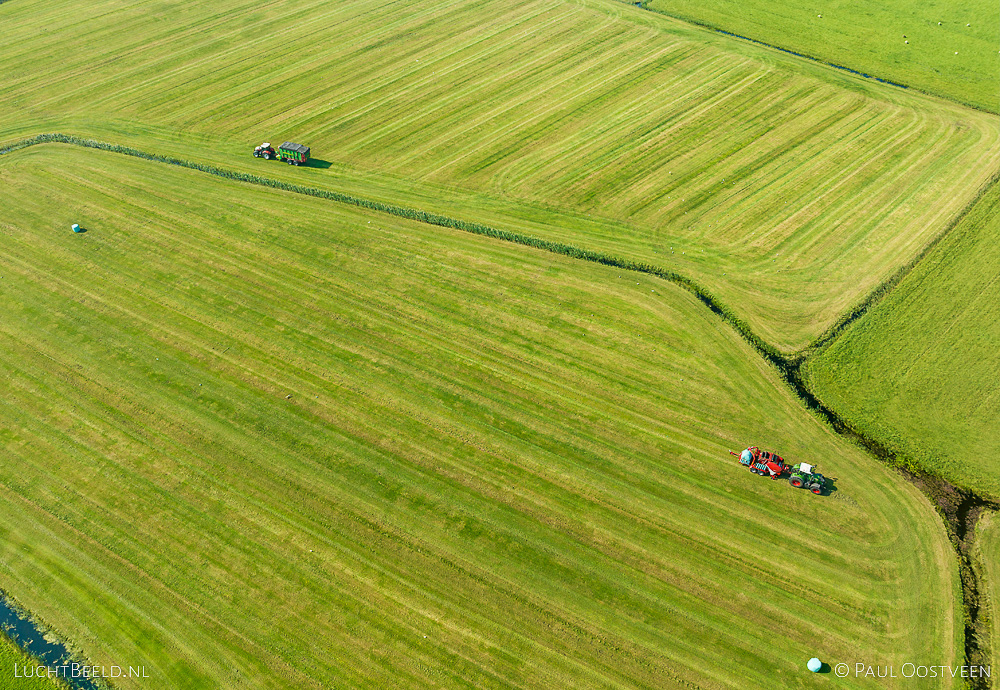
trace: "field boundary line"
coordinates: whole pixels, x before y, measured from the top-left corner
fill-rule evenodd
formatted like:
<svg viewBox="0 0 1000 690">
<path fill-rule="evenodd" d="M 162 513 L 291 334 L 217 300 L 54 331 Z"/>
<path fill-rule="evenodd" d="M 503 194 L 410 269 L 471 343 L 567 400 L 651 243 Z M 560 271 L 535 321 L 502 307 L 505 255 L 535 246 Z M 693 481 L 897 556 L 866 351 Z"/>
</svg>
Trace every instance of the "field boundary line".
<svg viewBox="0 0 1000 690">
<path fill-rule="evenodd" d="M 893 273 L 880 283 L 866 296 L 840 316 L 837 321 L 806 347 L 788 358 L 799 365 L 803 364 L 809 359 L 820 354 L 832 345 L 852 325 L 883 300 L 948 236 L 952 233 L 977 204 L 995 185 L 1000 184 L 1000 169 L 982 184 L 975 194 L 939 233 L 932 238 L 910 261 L 896 269 Z"/>
<path fill-rule="evenodd" d="M 11 142 L 0 149 L 0 156 L 40 144 L 59 143 L 106 151 L 195 170 L 222 178 L 328 200 L 423 223 L 479 235 L 603 265 L 649 275 L 677 285 L 692 294 L 733 329 L 771 365 L 805 407 L 837 435 L 867 451 L 875 460 L 898 471 L 926 497 L 941 517 L 958 562 L 965 633 L 964 648 L 966 663 L 981 658 L 982 618 L 980 614 L 980 584 L 969 557 L 976 520 L 985 510 L 1000 510 L 1000 504 L 917 467 L 877 439 L 868 436 L 820 399 L 811 389 L 802 375 L 802 366 L 819 345 L 827 346 L 851 324 L 878 303 L 950 233 L 989 189 L 1000 181 L 1000 171 L 994 174 L 946 228 L 927 244 L 914 259 L 894 273 L 815 342 L 797 354 L 785 355 L 754 333 L 748 324 L 694 280 L 665 268 L 596 251 L 503 230 L 479 223 L 459 220 L 413 208 L 366 199 L 338 192 L 300 185 L 173 157 L 148 153 L 134 148 L 58 133 L 47 133 Z"/>
<path fill-rule="evenodd" d="M 691 293 L 738 332 L 755 350 L 771 362 L 781 362 L 785 358 L 776 348 L 759 337 L 744 320 L 693 279 L 666 268 L 601 252 L 500 229 L 480 223 L 456 219 L 414 208 L 367 199 L 339 192 L 301 185 L 178 158 L 149 153 L 130 147 L 58 133 L 47 133 L 13 142 L 0 149 L 2 155 L 40 144 L 60 143 L 106 151 L 195 170 L 226 179 L 328 200 L 427 224 L 466 232 L 620 269 L 646 274 L 677 285 Z"/>
<path fill-rule="evenodd" d="M 832 344 L 847 328 L 884 299 L 946 236 L 950 234 L 993 185 L 1000 183 L 1000 170 L 983 183 L 977 193 L 952 219 L 946 227 L 926 244 L 917 255 L 890 275 L 816 339 L 797 353 L 785 354 L 756 334 L 746 322 L 698 282 L 675 271 L 659 266 L 598 251 L 505 230 L 481 223 L 457 219 L 415 208 L 368 199 L 347 194 L 226 169 L 221 167 L 143 151 L 135 148 L 59 133 L 46 133 L 12 142 L 0 149 L 0 156 L 40 144 L 60 143 L 110 152 L 199 171 L 221 178 L 332 201 L 427 224 L 456 230 L 533 248 L 589 262 L 653 276 L 674 284 L 690 292 L 740 334 L 756 351 L 777 368 L 804 399 L 814 397 L 800 381 L 798 373 L 807 360 Z"/>
<path fill-rule="evenodd" d="M 618 0 L 621 2 L 638 7 L 643 10 L 702 28 L 720 34 L 797 57 L 886 85 L 938 98 L 982 112 L 995 115 L 1000 111 L 994 110 L 935 92 L 922 89 L 871 74 L 815 56 L 779 46 L 746 36 L 732 32 L 705 21 L 671 13 L 660 9 L 651 8 L 647 6 L 647 0 L 632 2 L 628 0 Z"/>
</svg>

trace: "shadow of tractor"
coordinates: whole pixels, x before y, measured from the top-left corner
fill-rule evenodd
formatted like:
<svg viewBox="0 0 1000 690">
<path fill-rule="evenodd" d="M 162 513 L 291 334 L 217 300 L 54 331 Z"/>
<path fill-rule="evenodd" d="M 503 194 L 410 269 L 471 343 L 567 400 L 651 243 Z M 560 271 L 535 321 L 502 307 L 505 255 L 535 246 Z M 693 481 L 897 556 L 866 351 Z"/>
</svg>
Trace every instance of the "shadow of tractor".
<svg viewBox="0 0 1000 690">
<path fill-rule="evenodd" d="M 836 483 L 838 479 L 833 477 L 825 476 L 826 481 L 825 486 L 823 490 L 819 495 L 824 496 L 831 495 L 838 490 Z"/>
</svg>

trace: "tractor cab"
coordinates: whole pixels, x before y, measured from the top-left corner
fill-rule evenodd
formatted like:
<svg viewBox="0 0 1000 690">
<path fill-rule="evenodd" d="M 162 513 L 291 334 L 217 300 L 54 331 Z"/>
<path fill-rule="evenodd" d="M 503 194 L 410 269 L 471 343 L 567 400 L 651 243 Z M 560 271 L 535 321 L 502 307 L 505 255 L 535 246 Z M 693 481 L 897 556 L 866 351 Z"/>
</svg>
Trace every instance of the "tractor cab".
<svg viewBox="0 0 1000 690">
<path fill-rule="evenodd" d="M 789 482 L 793 487 L 800 488 L 807 488 L 813 493 L 819 495 L 827 488 L 827 480 L 823 475 L 815 471 L 815 465 L 811 465 L 806 463 L 801 463 L 791 468 L 791 474 L 789 478 Z"/>
<path fill-rule="evenodd" d="M 269 142 L 265 142 L 255 148 L 253 152 L 253 156 L 259 158 L 264 158 L 265 160 L 269 160 L 273 158 L 277 158 L 277 154 Z"/>
</svg>

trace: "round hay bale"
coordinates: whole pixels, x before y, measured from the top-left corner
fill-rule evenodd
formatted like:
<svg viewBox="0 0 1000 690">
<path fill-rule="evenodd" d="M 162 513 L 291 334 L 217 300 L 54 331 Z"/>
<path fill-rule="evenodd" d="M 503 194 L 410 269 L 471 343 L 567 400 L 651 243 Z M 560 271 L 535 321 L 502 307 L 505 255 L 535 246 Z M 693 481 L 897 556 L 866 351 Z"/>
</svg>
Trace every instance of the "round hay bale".
<svg viewBox="0 0 1000 690">
<path fill-rule="evenodd" d="M 809 671 L 815 673 L 819 672 L 822 667 L 822 663 L 819 659 L 814 657 L 810 659 L 807 663 L 807 667 Z"/>
</svg>

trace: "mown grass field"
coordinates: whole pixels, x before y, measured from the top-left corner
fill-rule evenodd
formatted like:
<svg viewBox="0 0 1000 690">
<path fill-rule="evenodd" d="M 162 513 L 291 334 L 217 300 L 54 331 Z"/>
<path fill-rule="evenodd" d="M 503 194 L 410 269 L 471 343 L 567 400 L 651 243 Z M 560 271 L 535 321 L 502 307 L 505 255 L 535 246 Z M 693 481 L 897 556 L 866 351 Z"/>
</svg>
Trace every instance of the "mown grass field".
<svg viewBox="0 0 1000 690">
<path fill-rule="evenodd" d="M 25 677 L 24 665 L 35 667 L 39 662 L 35 659 L 25 654 L 5 635 L 0 632 L 0 690 L 67 690 L 68 686 L 63 681 L 52 678 Z"/>
<path fill-rule="evenodd" d="M 887 298 L 854 325 L 826 351 L 808 363 L 807 373 L 819 396 L 858 427 L 893 448 L 918 465 L 953 482 L 996 498 L 1000 497 L 1000 357 L 995 346 L 1000 340 L 1000 251 L 996 242 L 1000 232 L 1000 185 L 995 185 L 955 230 L 939 244 Z"/>
<path fill-rule="evenodd" d="M 989 0 L 915 3 L 902 0 L 875 3 L 858 0 L 830 0 L 812 3 L 791 3 L 778 0 L 725 0 L 708 3 L 691 0 L 647 0 L 646 5 L 653 10 L 696 21 L 784 48 L 994 112 L 1000 112 L 1000 7 Z"/>
<path fill-rule="evenodd" d="M 1000 524 L 994 511 L 984 515 L 977 524 L 976 534 L 977 566 L 980 577 L 980 592 L 983 597 L 983 602 L 988 611 L 987 616 L 991 644 L 992 662 L 993 668 L 1000 668 L 1000 616 Z"/>
<path fill-rule="evenodd" d="M 122 156 L 48 144 L 0 157 L 0 176 L 8 201 L 0 211 L 0 363 L 4 384 L 0 422 L 5 461 L 0 468 L 0 584 L 97 662 L 146 665 L 157 688 L 296 688 L 361 686 L 595 687 L 599 686 L 818 687 L 829 680 L 805 671 L 807 658 L 889 664 L 916 658 L 949 665 L 961 657 L 956 564 L 938 515 L 919 492 L 808 415 L 770 367 L 696 298 L 670 284 L 559 256 Z M 835 494 L 821 498 L 741 471 L 726 452 L 752 440 L 839 477 Z M 71 221 L 89 230 L 74 236 Z"/>
<path fill-rule="evenodd" d="M 305 141 L 328 168 L 310 170 L 309 183 L 344 185 L 402 203 L 424 200 L 441 212 L 477 220 L 484 206 L 500 225 L 529 225 L 545 237 L 659 263 L 702 281 L 749 320 L 765 339 L 786 351 L 800 349 L 946 226 L 1000 161 L 1000 127 L 993 116 L 870 82 L 608 0 L 582 3 L 533 0 L 487 4 L 466 1 L 391 3 L 302 0 L 269 5 L 233 0 L 204 4 L 98 2 L 82 17 L 71 0 L 21 0 L 1 6 L 0 68 L 7 77 L 0 99 L 4 137 L 65 130 L 153 149 L 183 147 L 185 156 L 250 167 L 249 148 L 260 141 Z"/>
</svg>

